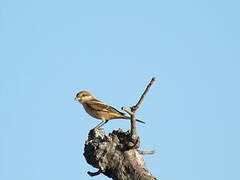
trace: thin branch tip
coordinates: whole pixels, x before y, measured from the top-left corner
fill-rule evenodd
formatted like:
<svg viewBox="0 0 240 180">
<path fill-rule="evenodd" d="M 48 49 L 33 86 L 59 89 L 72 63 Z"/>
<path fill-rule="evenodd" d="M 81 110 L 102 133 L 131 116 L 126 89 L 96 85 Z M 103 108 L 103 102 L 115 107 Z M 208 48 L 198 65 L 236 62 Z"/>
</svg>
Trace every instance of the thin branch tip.
<svg viewBox="0 0 240 180">
<path fill-rule="evenodd" d="M 139 100 L 135 106 L 131 107 L 131 110 L 135 112 L 140 106 L 142 104 L 143 100 L 147 93 L 150 89 L 150 88 L 156 79 L 156 77 L 153 77 L 147 86 L 145 90 L 141 96 Z"/>
<path fill-rule="evenodd" d="M 133 112 L 127 108 L 125 107 L 123 107 L 120 109 L 128 113 L 130 116 L 133 115 Z"/>
<path fill-rule="evenodd" d="M 150 151 L 144 151 L 138 150 L 139 154 L 146 155 L 146 154 L 150 155 L 155 153 L 155 151 L 154 150 Z"/>
</svg>

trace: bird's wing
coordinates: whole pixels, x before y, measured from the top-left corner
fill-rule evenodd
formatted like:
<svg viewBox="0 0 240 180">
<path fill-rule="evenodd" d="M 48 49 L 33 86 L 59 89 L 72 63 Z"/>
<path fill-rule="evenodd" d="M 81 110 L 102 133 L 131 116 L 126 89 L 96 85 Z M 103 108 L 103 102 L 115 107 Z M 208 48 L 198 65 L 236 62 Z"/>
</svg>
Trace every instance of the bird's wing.
<svg viewBox="0 0 240 180">
<path fill-rule="evenodd" d="M 94 100 L 94 101 L 90 101 L 86 102 L 87 106 L 94 110 L 98 111 L 102 111 L 106 112 L 115 113 L 123 115 L 125 114 L 112 107 L 101 102 L 102 101 Z"/>
</svg>

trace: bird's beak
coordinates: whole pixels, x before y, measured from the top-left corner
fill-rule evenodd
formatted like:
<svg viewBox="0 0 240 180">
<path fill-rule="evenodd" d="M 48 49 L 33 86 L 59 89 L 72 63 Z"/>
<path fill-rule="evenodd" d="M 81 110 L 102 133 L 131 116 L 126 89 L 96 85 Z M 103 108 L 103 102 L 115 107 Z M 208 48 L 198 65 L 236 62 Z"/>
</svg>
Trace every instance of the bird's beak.
<svg viewBox="0 0 240 180">
<path fill-rule="evenodd" d="M 73 99 L 76 101 L 80 100 L 76 97 Z"/>
</svg>

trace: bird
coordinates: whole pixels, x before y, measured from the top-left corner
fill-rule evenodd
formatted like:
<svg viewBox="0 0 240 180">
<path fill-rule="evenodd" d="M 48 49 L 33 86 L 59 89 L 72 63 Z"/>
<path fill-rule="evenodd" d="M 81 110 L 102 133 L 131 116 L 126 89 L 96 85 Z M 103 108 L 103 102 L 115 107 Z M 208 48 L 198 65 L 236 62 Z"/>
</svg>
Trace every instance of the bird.
<svg viewBox="0 0 240 180">
<path fill-rule="evenodd" d="M 77 93 L 75 98 L 73 99 L 80 102 L 83 106 L 86 112 L 91 116 L 97 119 L 103 120 L 101 121 L 94 129 L 102 127 L 105 124 L 110 120 L 115 119 L 132 119 L 123 113 L 119 111 L 113 107 L 106 104 L 105 104 L 97 99 L 89 92 L 84 90 Z M 146 122 L 137 119 L 136 121 L 143 123 L 145 123 Z"/>
</svg>

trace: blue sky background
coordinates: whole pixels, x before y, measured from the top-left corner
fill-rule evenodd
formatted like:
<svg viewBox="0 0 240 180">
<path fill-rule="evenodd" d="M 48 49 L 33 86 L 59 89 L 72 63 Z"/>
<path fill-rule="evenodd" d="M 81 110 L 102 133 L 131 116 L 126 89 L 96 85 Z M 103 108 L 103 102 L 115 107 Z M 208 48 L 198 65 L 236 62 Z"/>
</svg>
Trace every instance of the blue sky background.
<svg viewBox="0 0 240 180">
<path fill-rule="evenodd" d="M 79 103 L 73 101 L 75 94 L 81 90 L 88 90 L 101 100 L 117 108 L 134 105 L 153 75 L 157 80 L 145 100 L 137 115 L 139 119 L 146 121 L 146 125 L 139 124 L 138 131 L 142 139 L 141 150 L 156 150 L 157 154 L 144 156 L 149 170 L 160 180 L 213 180 L 235 180 L 240 179 L 239 169 L 240 165 L 240 126 L 239 103 L 240 82 L 240 48 L 239 1 L 229 0 L 175 1 L 81 1 L 77 0 L 61 1 L 8 0 L 0 2 L 0 163 L 0 180 L 36 180 L 49 179 L 53 180 L 108 179 L 102 175 L 90 179 L 86 172 L 96 170 L 87 164 L 82 154 L 89 129 L 95 126 L 99 121 L 87 115 Z M 122 120 L 116 120 L 108 123 L 104 128 L 107 133 L 119 128 L 129 129 L 129 122 Z"/>
</svg>

